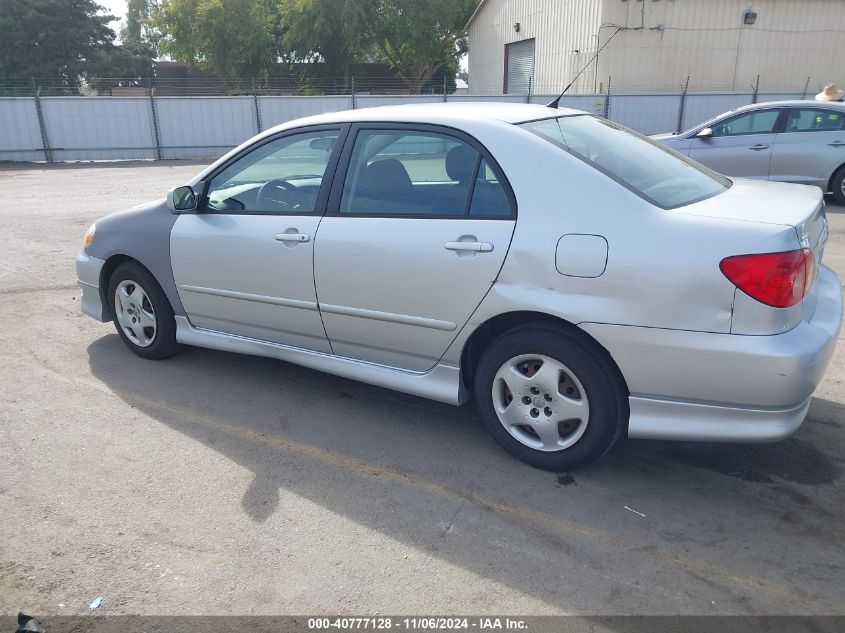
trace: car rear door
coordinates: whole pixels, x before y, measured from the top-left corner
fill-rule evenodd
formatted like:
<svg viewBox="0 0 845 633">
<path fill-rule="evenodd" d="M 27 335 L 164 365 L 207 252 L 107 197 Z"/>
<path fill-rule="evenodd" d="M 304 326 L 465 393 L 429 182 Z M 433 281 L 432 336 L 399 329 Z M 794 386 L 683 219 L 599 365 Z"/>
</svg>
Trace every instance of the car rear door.
<svg viewBox="0 0 845 633">
<path fill-rule="evenodd" d="M 789 108 L 783 133 L 779 134 L 774 145 L 771 163 L 771 179 L 790 182 L 819 185 L 826 188 L 828 180 L 834 169 L 845 162 L 845 110 L 810 106 Z"/>
<path fill-rule="evenodd" d="M 437 362 L 493 284 L 503 264 L 515 226 L 516 209 L 513 194 L 496 162 L 477 142 L 462 133 L 433 126 L 413 125 L 361 125 L 352 127 L 334 184 L 327 214 L 322 220 L 315 244 L 315 279 L 323 323 L 335 354 L 414 371 L 427 371 Z"/>
<path fill-rule="evenodd" d="M 709 137 L 694 137 L 690 146 L 689 157 L 724 175 L 768 180 L 772 151 L 783 112 L 783 108 L 763 108 L 727 117 L 711 126 L 713 134 Z"/>
<path fill-rule="evenodd" d="M 197 327 L 270 342 L 330 353 L 331 349 L 320 318 L 313 278 L 313 241 L 324 209 L 345 128 L 334 126 L 287 132 L 245 152 L 211 178 L 198 213 L 180 215 L 171 231 L 171 258 L 174 277 L 179 295 L 191 323 Z"/>
</svg>

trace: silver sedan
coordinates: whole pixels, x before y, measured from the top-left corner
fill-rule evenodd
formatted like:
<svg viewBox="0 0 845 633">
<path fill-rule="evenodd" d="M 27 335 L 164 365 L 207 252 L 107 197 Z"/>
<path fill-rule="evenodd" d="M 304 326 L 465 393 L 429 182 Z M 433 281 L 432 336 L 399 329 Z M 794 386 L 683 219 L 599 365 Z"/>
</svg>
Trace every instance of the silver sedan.
<svg viewBox="0 0 845 633">
<path fill-rule="evenodd" d="M 756 104 L 737 109 L 700 124 L 678 135 L 668 134 L 654 135 L 655 139 L 722 174 L 740 177 L 815 185 L 827 192 L 832 192 L 839 204 L 845 204 L 845 103 L 809 101 L 782 101 Z"/>
<path fill-rule="evenodd" d="M 832 354 L 843 311 L 838 278 L 821 262 L 828 229 L 819 188 L 726 178 L 612 122 L 577 111 L 530 105 L 431 104 L 338 112 L 286 123 L 245 142 L 159 201 L 100 219 L 87 232 L 77 263 L 83 311 L 101 322 L 112 321 L 129 350 L 146 359 L 163 359 L 190 345 L 271 357 L 454 405 L 473 399 L 483 424 L 502 447 L 531 465 L 561 472 L 597 460 L 620 437 L 749 442 L 781 440 L 799 427 Z"/>
</svg>

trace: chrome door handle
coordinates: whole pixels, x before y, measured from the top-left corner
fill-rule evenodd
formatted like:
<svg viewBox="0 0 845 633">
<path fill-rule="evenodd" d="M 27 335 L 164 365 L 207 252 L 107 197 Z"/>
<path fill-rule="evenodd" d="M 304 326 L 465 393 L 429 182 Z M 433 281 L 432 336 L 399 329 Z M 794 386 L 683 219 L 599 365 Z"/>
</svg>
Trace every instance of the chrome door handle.
<svg viewBox="0 0 845 633">
<path fill-rule="evenodd" d="M 767 145 L 759 144 L 754 146 L 750 146 L 749 149 L 756 151 L 764 150 L 769 148 L 771 146 Z"/>
<path fill-rule="evenodd" d="M 845 142 L 841 141 L 837 141 L 829 143 L 828 144 L 829 146 L 834 147 L 840 147 L 845 146 Z"/>
<path fill-rule="evenodd" d="M 451 242 L 446 242 L 443 247 L 448 250 L 455 251 L 489 252 L 494 251 L 494 244 L 487 242 L 468 242 L 455 241 Z"/>
<path fill-rule="evenodd" d="M 304 243 L 310 241 L 310 236 L 306 234 L 294 233 L 279 233 L 274 236 L 274 240 L 285 242 L 291 242 Z"/>
</svg>

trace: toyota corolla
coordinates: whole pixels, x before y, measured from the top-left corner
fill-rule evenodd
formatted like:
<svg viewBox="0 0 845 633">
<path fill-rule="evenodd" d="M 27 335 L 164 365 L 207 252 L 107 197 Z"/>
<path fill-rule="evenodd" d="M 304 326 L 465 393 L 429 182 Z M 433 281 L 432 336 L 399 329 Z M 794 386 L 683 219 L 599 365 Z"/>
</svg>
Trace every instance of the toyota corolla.
<svg viewBox="0 0 845 633">
<path fill-rule="evenodd" d="M 558 471 L 579 467 L 604 455 L 618 437 L 741 442 L 778 441 L 798 429 L 834 349 L 843 309 L 837 275 L 821 263 L 828 230 L 821 191 L 815 187 L 725 178 L 667 148 L 604 119 L 578 111 L 531 105 L 434 104 L 355 110 L 292 121 L 250 138 L 162 200 L 100 219 L 89 230 L 76 264 L 84 312 L 100 321 L 112 321 L 129 350 L 146 359 L 166 359 L 184 344 L 270 357 L 454 405 L 473 399 L 482 423 L 504 449 L 533 466 Z"/>
</svg>

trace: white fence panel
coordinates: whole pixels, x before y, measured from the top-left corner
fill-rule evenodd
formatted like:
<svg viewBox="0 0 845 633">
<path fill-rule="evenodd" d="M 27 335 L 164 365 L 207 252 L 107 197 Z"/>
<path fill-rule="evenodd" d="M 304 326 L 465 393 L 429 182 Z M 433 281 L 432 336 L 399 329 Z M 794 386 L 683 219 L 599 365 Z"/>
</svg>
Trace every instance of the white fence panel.
<svg viewBox="0 0 845 633">
<path fill-rule="evenodd" d="M 161 157 L 167 159 L 216 157 L 264 129 L 305 116 L 350 109 L 353 104 L 353 96 L 265 96 L 156 97 L 154 101 Z M 150 98 L 146 97 L 67 97 L 42 97 L 41 103 L 48 139 L 54 160 L 104 160 L 153 159 L 157 157 L 155 129 Z M 0 160 L 45 161 L 35 99 L 3 97 L 0 101 Z M 609 114 L 611 119 L 646 134 L 677 130 L 681 99 L 680 93 L 610 95 Z M 753 96 L 750 92 L 689 93 L 686 98 L 682 126 L 688 128 L 734 108 L 751 103 Z M 414 103 L 435 103 L 443 101 L 443 95 L 355 95 L 354 102 L 357 108 Z M 607 94 L 566 95 L 559 105 L 602 115 L 605 110 Z M 525 103 L 526 95 L 447 95 L 448 102 L 496 102 Z M 758 102 L 801 98 L 801 93 L 762 92 L 758 96 Z M 545 104 L 554 99 L 555 95 L 531 95 L 530 103 Z"/>
<path fill-rule="evenodd" d="M 49 142 L 51 146 L 54 160 L 97 160 L 150 159 L 155 158 L 149 99 L 141 97 L 45 97 L 40 100 Z"/>
<path fill-rule="evenodd" d="M 377 96 L 373 95 L 357 95 L 356 100 L 357 108 L 363 108 L 393 105 L 420 103 L 434 103 L 443 101 L 442 95 L 381 95 Z"/>
<path fill-rule="evenodd" d="M 0 103 L 0 125 L 2 129 L 0 136 L 0 160 L 19 161 L 38 161 L 45 160 L 45 156 L 42 150 L 42 140 L 34 98 L 1 98 Z"/>
<path fill-rule="evenodd" d="M 447 98 L 448 102 L 495 102 L 518 103 L 525 103 L 525 96 L 513 95 L 480 96 L 478 95 L 448 95 Z"/>
<path fill-rule="evenodd" d="M 596 114 L 602 114 L 604 109 L 605 99 L 606 96 L 602 94 L 596 94 L 592 95 L 564 95 L 559 104 L 563 108 L 569 108 L 588 112 Z M 531 103 L 544 105 L 549 103 L 555 99 L 558 95 L 532 95 L 531 99 Z"/>
<path fill-rule="evenodd" d="M 802 100 L 802 96 L 805 99 L 814 99 L 815 94 L 811 94 L 808 96 L 798 92 L 759 92 L 757 102 L 790 100 Z"/>
<path fill-rule="evenodd" d="M 687 129 L 721 114 L 752 102 L 753 97 L 752 93 L 723 93 L 721 94 L 688 94 L 686 100 L 683 128 Z M 674 127 L 665 131 L 675 131 Z"/>
<path fill-rule="evenodd" d="M 155 99 L 162 157 L 166 159 L 189 158 L 205 158 L 219 156 L 257 133 L 253 96 L 238 97 L 161 97 Z"/>
<path fill-rule="evenodd" d="M 651 95 L 611 94 L 611 98 L 609 118 L 614 121 L 645 134 L 651 134 L 676 130 L 680 101 L 680 96 L 676 94 L 662 95 Z"/>
<path fill-rule="evenodd" d="M 332 96 L 316 97 L 294 96 L 263 96 L 258 98 L 262 129 L 267 129 L 285 122 L 303 117 L 324 113 L 352 109 L 352 96 Z"/>
</svg>

